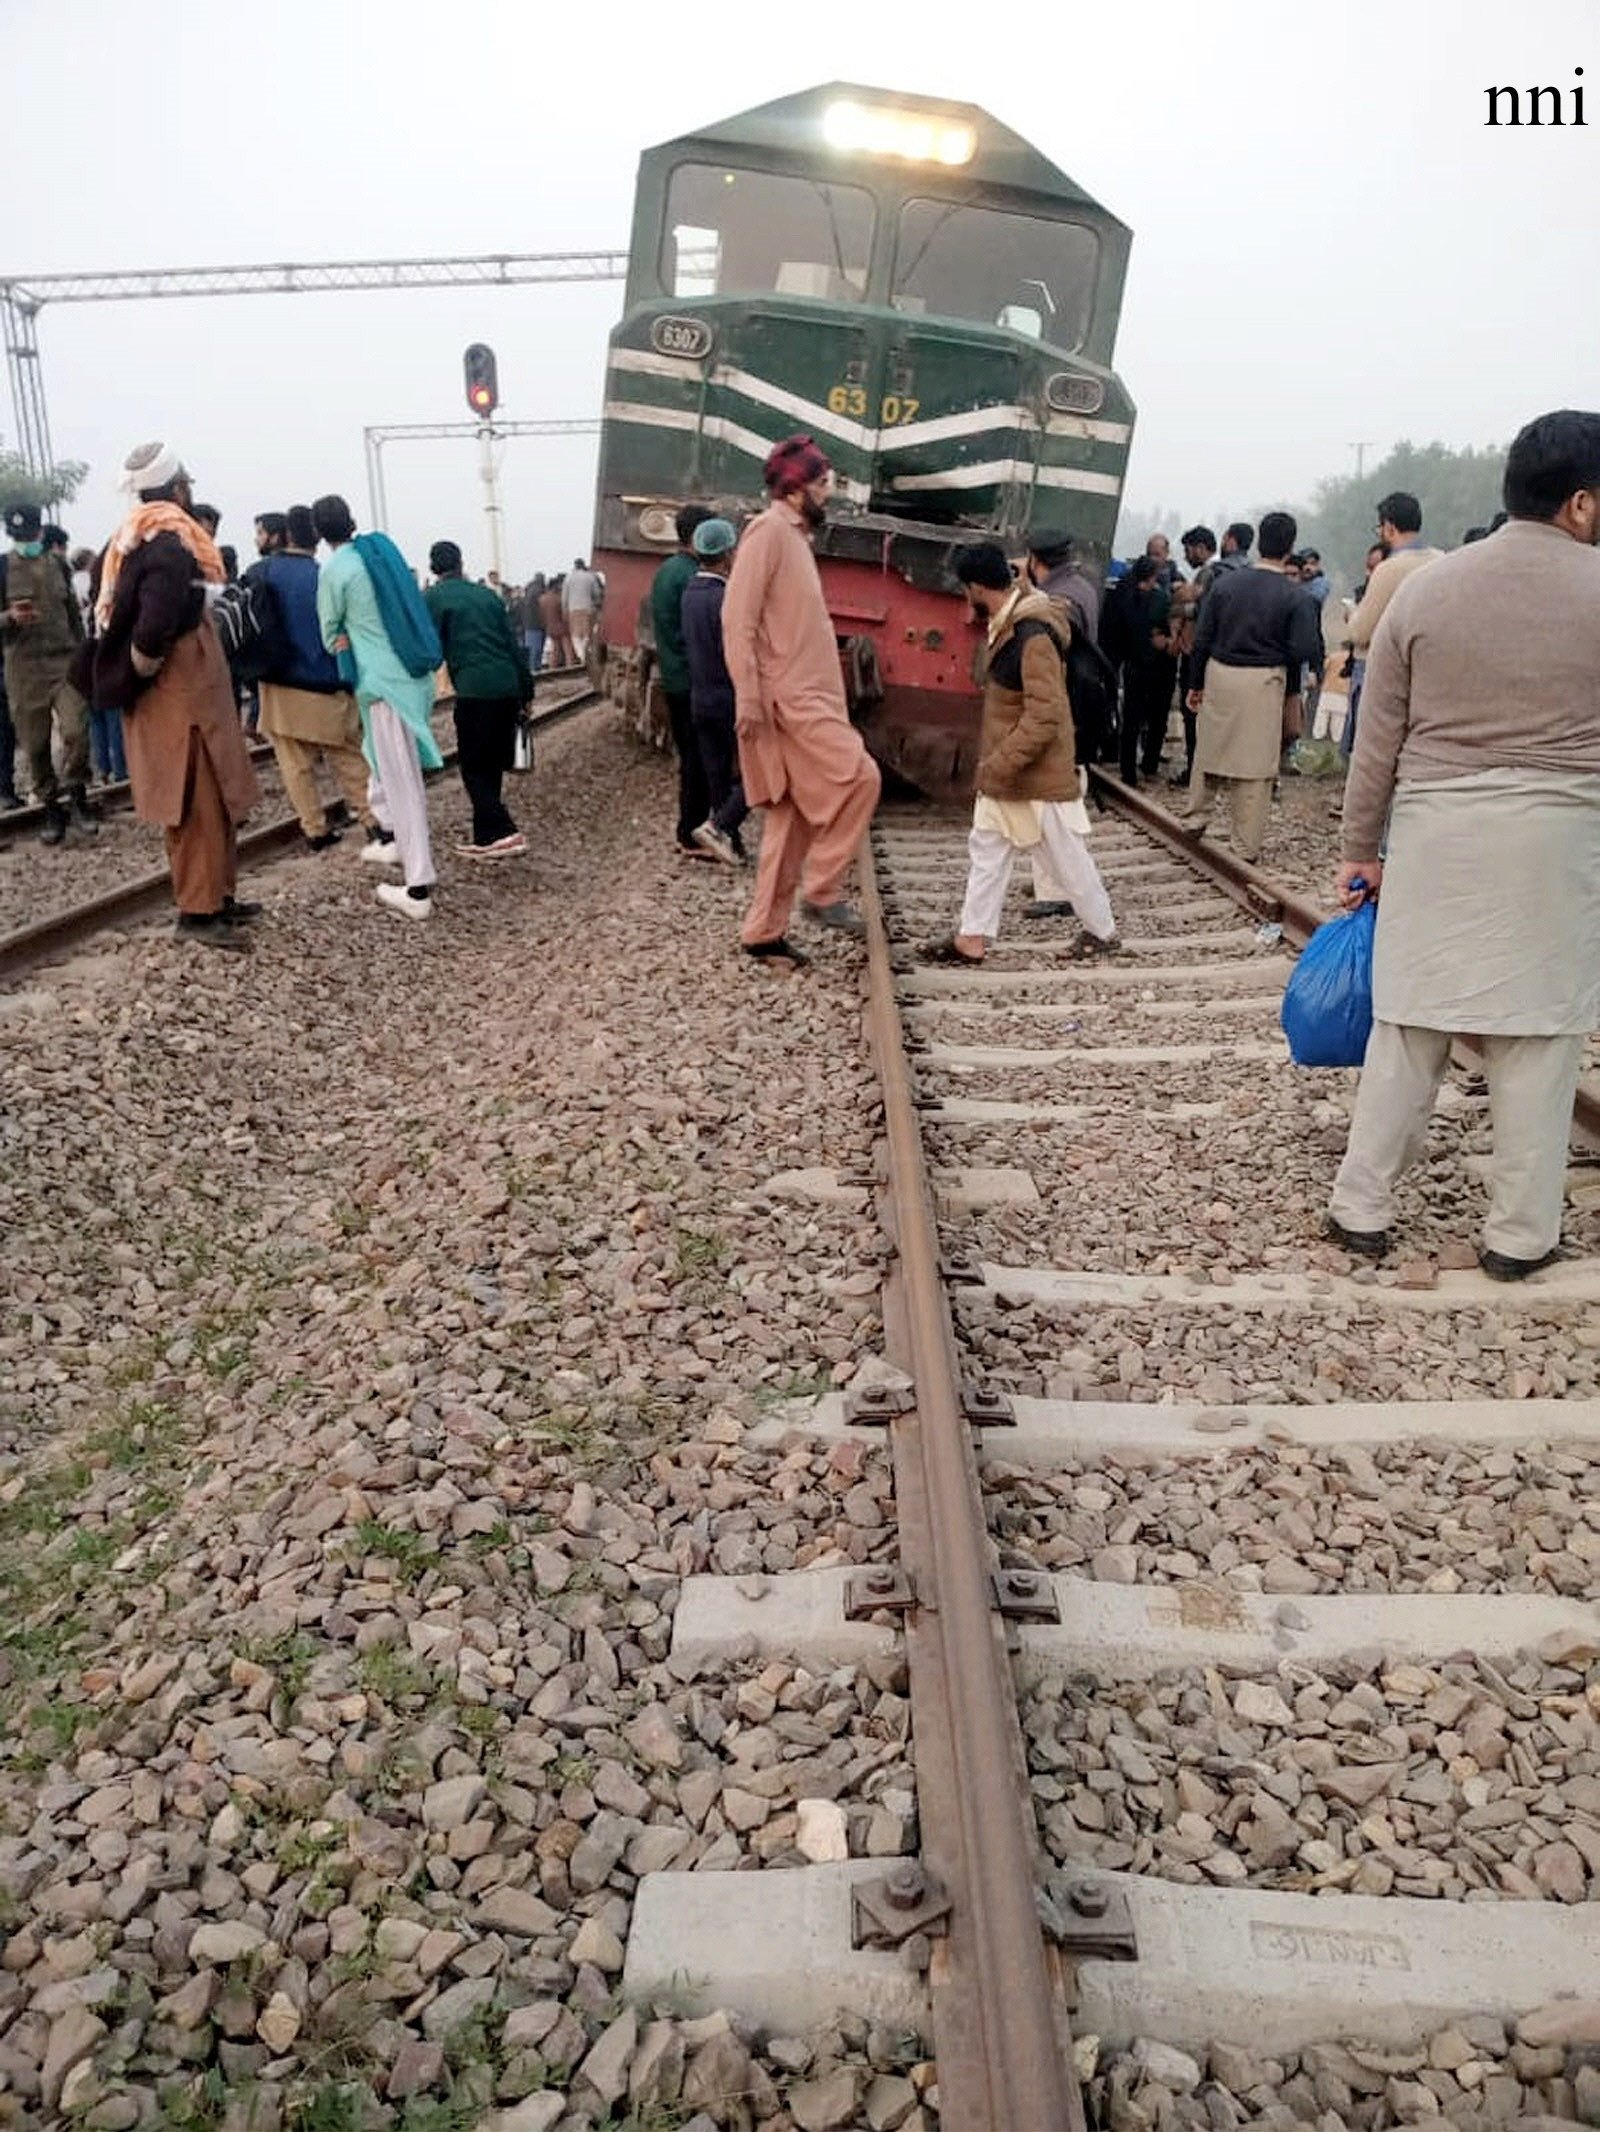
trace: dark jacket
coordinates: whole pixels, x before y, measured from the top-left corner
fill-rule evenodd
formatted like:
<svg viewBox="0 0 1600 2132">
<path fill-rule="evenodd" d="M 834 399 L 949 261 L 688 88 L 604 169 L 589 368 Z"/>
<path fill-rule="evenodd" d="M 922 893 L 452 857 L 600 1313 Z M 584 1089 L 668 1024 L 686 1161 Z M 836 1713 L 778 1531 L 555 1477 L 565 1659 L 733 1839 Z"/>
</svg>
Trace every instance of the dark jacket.
<svg viewBox="0 0 1600 2132">
<path fill-rule="evenodd" d="M 259 679 L 319 694 L 340 693 L 345 687 L 334 656 L 324 648 L 317 610 L 317 588 L 320 570 L 314 557 L 300 552 L 278 552 L 265 556 L 245 571 L 242 582 L 271 602 L 277 627 L 267 629 L 273 655 Z"/>
<path fill-rule="evenodd" d="M 701 570 L 686 584 L 681 603 L 681 620 L 689 677 L 692 715 L 697 719 L 724 720 L 731 726 L 735 716 L 735 690 L 725 662 L 722 631 L 722 609 L 727 580 L 717 574 Z"/>
<path fill-rule="evenodd" d="M 137 547 L 124 562 L 117 584 L 112 610 L 103 631 L 91 640 L 86 693 L 94 710 L 130 710 L 151 685 L 151 678 L 137 674 L 130 655 L 135 645 L 145 657 L 164 660 L 180 637 L 199 628 L 205 614 L 205 590 L 192 555 L 175 533 L 162 532 Z M 104 559 L 102 555 L 95 574 L 96 587 Z"/>
<path fill-rule="evenodd" d="M 1200 609 L 1192 659 L 1191 686 L 1203 689 L 1206 664 L 1213 658 L 1228 666 L 1259 669 L 1285 667 L 1289 694 L 1298 692 L 1302 666 L 1320 667 L 1323 657 L 1319 614 L 1299 583 L 1280 571 L 1265 566 L 1218 574 Z"/>
<path fill-rule="evenodd" d="M 1119 619 L 1125 634 L 1119 653 L 1123 665 L 1142 670 L 1157 670 L 1172 663 L 1172 651 L 1157 647 L 1153 638 L 1168 635 L 1171 616 L 1171 594 L 1159 580 L 1135 588 L 1131 580 L 1124 580 L 1124 595 L 1120 605 Z"/>
<path fill-rule="evenodd" d="M 460 577 L 448 577 L 429 587 L 423 597 L 436 625 L 455 695 L 470 700 L 515 700 L 525 704 L 533 697 L 534 683 L 525 652 L 501 598 L 491 588 Z"/>
<path fill-rule="evenodd" d="M 691 686 L 681 611 L 685 589 L 699 569 L 693 557 L 680 552 L 664 561 L 651 584 L 650 603 L 656 650 L 662 687 L 668 695 L 687 695 Z"/>
<path fill-rule="evenodd" d="M 989 650 L 976 781 L 979 794 L 1001 800 L 1070 801 L 1081 797 L 1072 714 L 1066 685 L 1064 659 L 1071 628 L 1064 608 L 1036 590 L 1021 596 Z"/>
</svg>

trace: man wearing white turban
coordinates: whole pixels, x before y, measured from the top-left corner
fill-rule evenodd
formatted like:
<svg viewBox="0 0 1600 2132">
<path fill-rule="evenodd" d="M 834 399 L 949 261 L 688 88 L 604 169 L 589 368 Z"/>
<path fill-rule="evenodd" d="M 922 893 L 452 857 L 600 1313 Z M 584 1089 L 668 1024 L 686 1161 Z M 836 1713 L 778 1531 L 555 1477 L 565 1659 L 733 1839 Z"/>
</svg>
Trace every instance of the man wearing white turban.
<svg viewBox="0 0 1600 2132">
<path fill-rule="evenodd" d="M 102 556 L 90 687 L 95 708 L 119 708 L 124 716 L 126 754 L 136 813 L 164 830 L 182 937 L 226 949 L 245 945 L 239 929 L 261 907 L 237 901 L 237 825 L 259 795 L 235 711 L 228 665 L 210 618 L 211 599 L 226 579 L 222 560 L 207 530 L 191 515 L 192 488 L 180 458 L 169 445 L 152 442 L 131 452 L 118 482 L 130 499 L 129 513 Z"/>
</svg>

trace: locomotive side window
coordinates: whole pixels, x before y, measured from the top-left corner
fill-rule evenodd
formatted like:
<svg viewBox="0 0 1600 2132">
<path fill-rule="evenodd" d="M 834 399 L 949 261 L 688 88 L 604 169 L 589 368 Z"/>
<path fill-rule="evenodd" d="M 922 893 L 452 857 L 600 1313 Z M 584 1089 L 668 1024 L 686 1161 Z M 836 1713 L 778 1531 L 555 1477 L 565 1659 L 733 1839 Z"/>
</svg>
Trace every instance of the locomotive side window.
<svg viewBox="0 0 1600 2132">
<path fill-rule="evenodd" d="M 1092 318 L 1100 246 L 1093 231 L 1080 224 L 949 201 L 919 199 L 908 202 L 901 212 L 892 304 L 910 314 L 935 314 L 1006 328 L 1070 352 L 1082 343 Z"/>
<path fill-rule="evenodd" d="M 675 298 L 772 294 L 806 296 L 836 303 L 860 301 L 865 293 L 876 212 L 872 196 L 859 188 L 752 170 L 683 163 L 674 171 L 669 185 L 661 277 L 664 288 Z"/>
</svg>

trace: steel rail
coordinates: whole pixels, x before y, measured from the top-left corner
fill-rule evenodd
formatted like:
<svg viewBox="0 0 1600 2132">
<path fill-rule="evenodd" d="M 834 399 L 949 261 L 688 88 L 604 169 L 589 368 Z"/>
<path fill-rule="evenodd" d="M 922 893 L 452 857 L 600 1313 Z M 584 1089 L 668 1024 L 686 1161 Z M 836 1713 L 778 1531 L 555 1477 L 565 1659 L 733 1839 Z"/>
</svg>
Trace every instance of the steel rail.
<svg viewBox="0 0 1600 2132">
<path fill-rule="evenodd" d="M 883 1093 L 890 1210 L 899 1267 L 884 1314 L 915 1384 L 915 1408 L 891 1424 L 901 1556 L 913 1595 L 906 1636 L 924 1858 L 952 1905 L 948 1937 L 936 1943 L 929 1980 L 944 2132 L 1078 2132 L 1083 2122 L 1057 1965 L 1045 1945 L 1036 1903 L 1038 1836 L 1020 1772 L 1025 1765 L 1010 1662 L 989 1581 L 990 1551 L 971 1430 L 965 1414 L 952 1322 L 943 1286 L 932 1197 L 902 1032 L 882 901 L 869 839 L 861 858 L 861 901 L 867 929 L 868 1026 Z"/>
<path fill-rule="evenodd" d="M 0 983 L 15 980 L 111 925 L 133 920 L 170 905 L 171 876 L 165 867 L 128 880 L 95 897 L 0 936 Z M 291 814 L 240 836 L 237 849 L 242 869 L 257 865 L 293 849 L 303 841 L 298 819 Z M 534 732 L 548 732 L 600 698 L 592 688 L 534 715 Z M 454 765 L 456 750 L 444 753 L 444 767 Z"/>
<path fill-rule="evenodd" d="M 19 840 L 30 830 L 42 826 L 46 812 L 41 804 L 35 802 L 0 814 L 0 848 Z M 89 795 L 96 806 L 116 812 L 121 811 L 131 804 L 131 784 L 125 779 L 94 788 Z M 259 741 L 249 748 L 252 764 L 268 765 L 275 759 L 269 741 Z M 543 681 L 570 679 L 584 673 L 586 669 L 579 665 L 544 670 L 540 676 Z"/>
<path fill-rule="evenodd" d="M 1333 912 L 1270 877 L 1254 864 L 1216 846 L 1209 838 L 1195 837 L 1179 819 L 1137 789 L 1127 787 L 1098 766 L 1090 769 L 1091 786 L 1111 810 L 1139 824 L 1196 872 L 1213 883 L 1263 922 L 1279 923 L 1291 945 L 1299 949 Z M 1600 1146 L 1600 1091 L 1580 1084 L 1573 1100 L 1574 1125 L 1585 1140 Z M 1465 1035 L 1458 1040 L 1465 1049 L 1481 1057 L 1479 1040 Z"/>
</svg>

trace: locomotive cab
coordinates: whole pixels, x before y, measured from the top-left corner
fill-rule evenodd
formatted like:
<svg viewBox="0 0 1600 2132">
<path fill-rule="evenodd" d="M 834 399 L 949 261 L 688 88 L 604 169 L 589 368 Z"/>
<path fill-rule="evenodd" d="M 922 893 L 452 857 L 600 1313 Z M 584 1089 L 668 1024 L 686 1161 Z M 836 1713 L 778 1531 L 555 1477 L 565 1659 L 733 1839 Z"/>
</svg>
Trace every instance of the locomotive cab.
<svg viewBox="0 0 1600 2132">
<path fill-rule="evenodd" d="M 1134 412 L 1111 366 L 1129 243 L 1128 230 L 1020 138 L 974 107 L 835 85 L 786 99 L 646 152 L 640 165 L 624 316 L 609 342 L 595 547 L 609 584 L 606 645 L 634 714 L 648 716 L 641 608 L 656 564 L 674 546 L 673 512 L 692 499 L 741 521 L 762 505 L 761 464 L 774 441 L 798 429 L 813 434 L 835 463 L 835 498 L 815 544 L 855 715 L 879 760 L 924 790 L 959 790 L 969 770 L 977 719 L 971 643 L 947 573 L 952 549 L 971 538 L 996 537 L 1016 553 L 1034 531 L 1072 534 L 1091 571 L 1104 567 L 1118 508 Z"/>
</svg>

